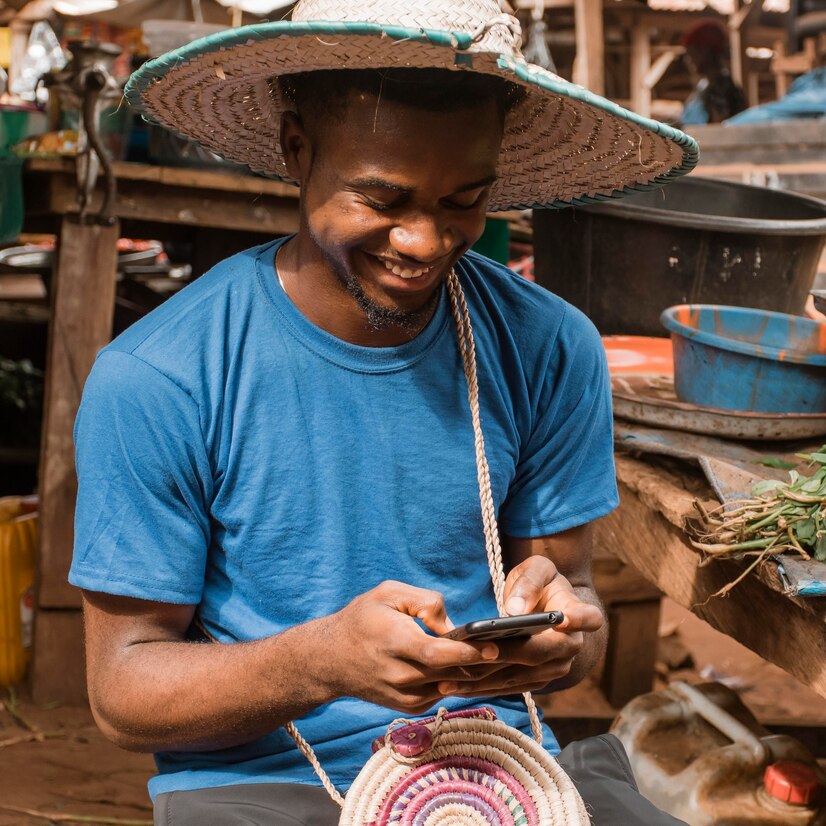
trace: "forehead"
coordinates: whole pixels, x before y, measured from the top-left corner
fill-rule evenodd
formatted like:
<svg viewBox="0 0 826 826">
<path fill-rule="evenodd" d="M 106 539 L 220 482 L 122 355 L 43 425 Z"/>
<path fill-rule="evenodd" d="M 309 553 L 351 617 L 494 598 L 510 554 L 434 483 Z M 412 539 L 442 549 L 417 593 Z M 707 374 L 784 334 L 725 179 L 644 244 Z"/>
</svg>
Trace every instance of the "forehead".
<svg viewBox="0 0 826 826">
<path fill-rule="evenodd" d="M 319 136 L 319 151 L 333 162 L 340 173 L 365 172 L 385 172 L 426 177 L 434 173 L 473 180 L 494 174 L 502 138 L 501 116 L 495 101 L 489 100 L 456 110 L 432 111 L 406 103 L 384 99 L 379 95 L 362 92 L 351 92 L 335 114 L 318 113 L 316 126 Z"/>
</svg>

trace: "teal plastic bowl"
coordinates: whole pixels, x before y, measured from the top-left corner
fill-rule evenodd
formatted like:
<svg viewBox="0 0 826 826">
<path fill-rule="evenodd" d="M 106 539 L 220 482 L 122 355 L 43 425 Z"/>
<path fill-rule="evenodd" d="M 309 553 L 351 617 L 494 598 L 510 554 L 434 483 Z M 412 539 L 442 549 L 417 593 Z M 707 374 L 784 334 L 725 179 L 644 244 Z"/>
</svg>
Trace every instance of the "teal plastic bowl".
<svg viewBox="0 0 826 826">
<path fill-rule="evenodd" d="M 666 309 L 661 316 L 661 323 L 670 331 L 673 344 L 675 388 L 679 400 L 705 407 L 748 412 L 783 413 L 826 413 L 826 323 L 788 314 L 749 308 L 709 305 L 678 305 Z"/>
</svg>

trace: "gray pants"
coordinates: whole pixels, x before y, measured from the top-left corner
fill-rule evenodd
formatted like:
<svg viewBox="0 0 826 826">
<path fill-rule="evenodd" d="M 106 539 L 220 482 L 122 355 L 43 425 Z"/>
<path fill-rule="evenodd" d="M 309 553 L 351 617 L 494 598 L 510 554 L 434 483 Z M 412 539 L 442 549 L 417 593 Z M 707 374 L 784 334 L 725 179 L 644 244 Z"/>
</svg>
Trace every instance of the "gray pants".
<svg viewBox="0 0 826 826">
<path fill-rule="evenodd" d="M 155 799 L 154 826 L 337 826 L 341 810 L 329 797 L 323 788 L 296 784 L 265 784 L 238 785 L 162 794 Z M 682 822 L 658 810 L 638 792 L 627 755 L 620 741 L 612 735 L 604 735 L 569 744 L 557 758 L 577 787 L 596 826 L 632 826 L 637 823 L 649 826 L 679 826 Z"/>
</svg>

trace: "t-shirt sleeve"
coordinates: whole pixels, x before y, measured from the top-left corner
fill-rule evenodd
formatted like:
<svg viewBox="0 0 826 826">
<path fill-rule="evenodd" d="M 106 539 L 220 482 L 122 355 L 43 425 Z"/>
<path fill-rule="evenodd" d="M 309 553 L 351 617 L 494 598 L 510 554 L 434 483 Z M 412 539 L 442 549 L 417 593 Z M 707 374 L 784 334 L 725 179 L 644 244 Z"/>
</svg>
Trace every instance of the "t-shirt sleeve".
<svg viewBox="0 0 826 826">
<path fill-rule="evenodd" d="M 618 505 L 613 453 L 613 430 L 610 381 L 604 349 L 599 335 L 593 325 L 580 311 L 567 306 L 553 345 L 548 349 L 536 403 L 532 407 L 532 426 L 521 451 L 515 477 L 500 513 L 500 523 L 504 533 L 516 537 L 536 537 L 555 533 L 584 524 L 608 513 Z"/>
<path fill-rule="evenodd" d="M 86 384 L 74 430 L 78 481 L 74 554 L 68 581 L 81 588 L 156 601 L 196 605 L 201 598 L 210 532 L 208 511 L 212 476 L 200 424 L 199 408 L 191 396 L 166 376 L 137 357 L 123 352 L 107 351 L 99 356 Z"/>
</svg>

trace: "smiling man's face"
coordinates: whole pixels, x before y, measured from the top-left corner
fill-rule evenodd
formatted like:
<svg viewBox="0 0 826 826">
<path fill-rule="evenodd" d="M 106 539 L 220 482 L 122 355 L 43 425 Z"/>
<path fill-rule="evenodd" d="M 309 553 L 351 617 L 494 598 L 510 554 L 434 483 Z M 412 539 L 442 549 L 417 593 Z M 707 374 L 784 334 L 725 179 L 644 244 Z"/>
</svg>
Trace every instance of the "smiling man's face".
<svg viewBox="0 0 826 826">
<path fill-rule="evenodd" d="M 362 312 L 374 330 L 393 327 L 417 331 L 430 316 L 441 284 L 454 264 L 482 234 L 502 136 L 502 116 L 495 102 L 489 99 L 461 111 L 435 112 L 381 99 L 369 93 L 351 92 L 342 116 L 327 116 L 313 107 L 302 119 L 286 119 L 284 141 L 289 171 L 302 182 L 302 230 L 334 279 L 345 286 L 341 299 Z"/>
</svg>

